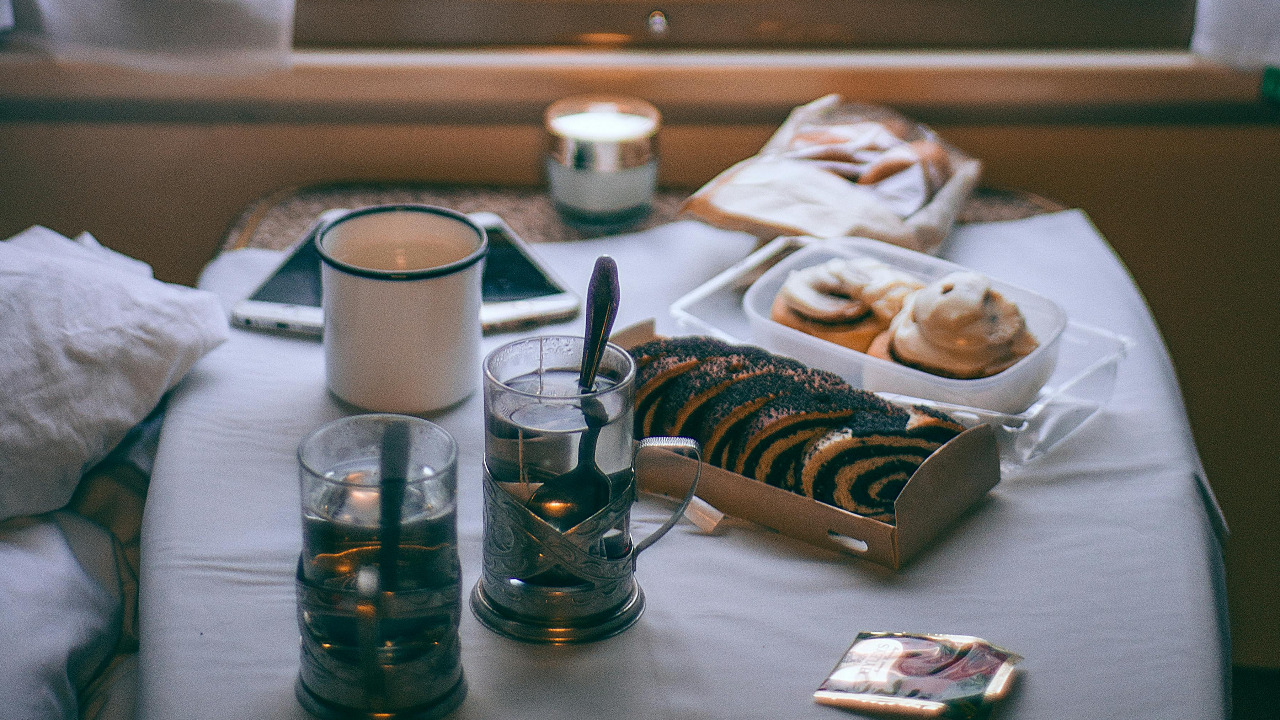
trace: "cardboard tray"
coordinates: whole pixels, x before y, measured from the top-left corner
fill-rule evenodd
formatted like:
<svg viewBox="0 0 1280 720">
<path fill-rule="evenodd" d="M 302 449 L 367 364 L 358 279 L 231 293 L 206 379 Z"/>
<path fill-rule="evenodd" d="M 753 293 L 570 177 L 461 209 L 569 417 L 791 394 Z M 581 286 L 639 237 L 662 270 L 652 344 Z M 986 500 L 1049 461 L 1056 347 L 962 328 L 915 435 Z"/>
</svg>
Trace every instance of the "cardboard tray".
<svg viewBox="0 0 1280 720">
<path fill-rule="evenodd" d="M 818 547 L 844 552 L 896 570 L 903 566 L 956 522 L 971 507 L 984 497 L 1000 480 L 999 455 L 994 430 L 984 423 L 963 432 L 929 456 L 909 479 L 895 503 L 895 526 L 866 517 L 703 463 L 697 496 L 721 512 L 758 524 Z M 657 451 L 636 469 L 639 490 L 683 498 L 692 480 L 695 461 L 672 452 Z M 612 341 L 626 349 L 654 336 L 652 322 L 614 333 Z"/>
</svg>

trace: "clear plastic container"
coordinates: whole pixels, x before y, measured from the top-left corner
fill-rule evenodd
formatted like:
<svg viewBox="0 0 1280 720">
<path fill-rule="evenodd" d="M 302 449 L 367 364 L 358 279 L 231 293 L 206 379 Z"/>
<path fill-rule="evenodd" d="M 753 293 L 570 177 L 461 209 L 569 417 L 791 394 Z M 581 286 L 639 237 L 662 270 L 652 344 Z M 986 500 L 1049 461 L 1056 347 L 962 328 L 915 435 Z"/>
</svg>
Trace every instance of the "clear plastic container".
<svg viewBox="0 0 1280 720">
<path fill-rule="evenodd" d="M 1043 455 L 1069 437 L 1108 402 L 1114 390 L 1120 360 L 1126 356 L 1133 341 L 1108 331 L 1069 321 L 1059 340 L 1059 357 L 1053 373 L 1031 406 L 1019 413 L 1006 413 L 890 393 L 879 393 L 887 399 L 904 404 L 920 403 L 945 411 L 967 427 L 986 422 L 995 429 L 1001 457 L 1002 472 L 1008 477 L 1019 467 Z"/>
<path fill-rule="evenodd" d="M 1040 391 L 1053 372 L 1059 353 L 1059 340 L 1067 324 L 1066 314 L 1055 302 L 1029 291 L 992 278 L 992 287 L 1018 306 L 1039 346 L 1008 369 L 989 377 L 974 379 L 945 378 L 836 345 L 773 321 L 769 315 L 775 296 L 791 271 L 818 265 L 835 258 L 869 257 L 914 275 L 927 283 L 964 267 L 938 258 L 871 240 L 848 238 L 811 244 L 780 261 L 748 288 L 743 301 L 754 341 L 765 348 L 839 375 L 856 387 L 984 409 L 1004 413 L 1020 413 L 1034 403 Z"/>
<path fill-rule="evenodd" d="M 967 403 L 953 403 L 883 392 L 885 398 L 904 403 L 922 403 L 947 411 L 968 427 L 984 422 L 995 429 L 1000 449 L 1002 473 L 1006 477 L 1061 444 L 1111 400 L 1121 360 L 1125 357 L 1133 341 L 1109 331 L 1069 321 L 1058 340 L 1058 357 L 1054 369 L 1030 406 L 1020 412 L 1008 413 L 973 407 Z M 754 281 L 779 263 L 817 240 L 789 237 L 776 239 L 675 301 L 669 311 L 684 333 L 710 335 L 732 343 L 752 342 L 752 326 L 743 308 L 744 294 Z"/>
</svg>

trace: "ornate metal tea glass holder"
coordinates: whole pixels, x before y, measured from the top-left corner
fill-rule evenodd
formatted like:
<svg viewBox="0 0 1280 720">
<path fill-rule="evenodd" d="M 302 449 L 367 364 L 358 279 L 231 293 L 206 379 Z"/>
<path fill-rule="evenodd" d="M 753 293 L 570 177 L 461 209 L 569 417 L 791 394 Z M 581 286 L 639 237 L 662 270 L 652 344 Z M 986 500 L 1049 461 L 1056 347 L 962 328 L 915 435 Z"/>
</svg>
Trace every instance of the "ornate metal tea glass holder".
<svg viewBox="0 0 1280 720">
<path fill-rule="evenodd" d="M 512 489 L 505 489 L 486 473 L 484 480 L 485 521 L 483 575 L 471 594 L 471 607 L 480 621 L 495 632 L 520 640 L 549 643 L 587 642 L 607 638 L 626 630 L 640 618 L 646 599 L 634 575 L 637 556 L 676 525 L 696 492 L 697 478 L 666 522 L 643 540 L 633 544 L 627 530 L 631 506 L 636 497 L 634 477 L 623 492 L 596 514 L 564 533 L 530 511 Z M 698 444 L 691 439 L 662 437 L 643 439 L 636 451 L 637 460 L 646 448 L 663 448 L 700 458 Z"/>
<path fill-rule="evenodd" d="M 696 492 L 697 476 L 684 499 L 662 526 L 636 544 L 630 536 L 630 511 L 636 497 L 635 466 L 648 448 L 663 448 L 700 458 L 699 444 L 689 438 L 648 438 L 636 446 L 633 436 L 635 366 L 629 354 L 615 345 L 605 345 L 596 381 L 588 392 L 579 387 L 578 378 L 584 347 L 583 337 L 547 336 L 517 340 L 493 351 L 484 361 L 486 444 L 484 467 L 484 526 L 482 574 L 471 595 L 471 606 L 479 621 L 498 633 L 528 642 L 565 643 L 593 641 L 620 633 L 638 620 L 646 600 L 634 576 L 637 555 L 664 535 L 678 520 Z"/>
</svg>

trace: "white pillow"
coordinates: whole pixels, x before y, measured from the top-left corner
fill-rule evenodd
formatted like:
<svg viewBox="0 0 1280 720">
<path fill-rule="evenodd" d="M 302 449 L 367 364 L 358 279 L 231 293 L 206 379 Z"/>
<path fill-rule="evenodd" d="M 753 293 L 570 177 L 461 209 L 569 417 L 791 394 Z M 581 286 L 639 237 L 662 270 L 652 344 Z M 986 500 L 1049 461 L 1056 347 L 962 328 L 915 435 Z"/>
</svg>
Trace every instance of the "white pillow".
<svg viewBox="0 0 1280 720">
<path fill-rule="evenodd" d="M 83 473 L 106 456 L 134 425 L 140 422 L 201 357 L 229 336 L 227 318 L 215 294 L 156 281 L 147 265 L 102 247 L 87 234 L 72 240 L 39 225 L 0 243 L 0 459 L 0 520 L 59 509 L 68 502 Z"/>
</svg>

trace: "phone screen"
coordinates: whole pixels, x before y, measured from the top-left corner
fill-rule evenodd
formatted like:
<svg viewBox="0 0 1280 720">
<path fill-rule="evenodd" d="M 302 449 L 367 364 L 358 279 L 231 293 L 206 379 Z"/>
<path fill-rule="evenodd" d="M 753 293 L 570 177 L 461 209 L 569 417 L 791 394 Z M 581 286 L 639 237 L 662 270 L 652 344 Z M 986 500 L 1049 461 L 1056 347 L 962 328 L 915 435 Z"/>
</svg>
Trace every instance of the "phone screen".
<svg viewBox="0 0 1280 720">
<path fill-rule="evenodd" d="M 510 239 L 501 227 L 486 227 L 489 245 L 482 276 L 482 297 L 485 302 L 504 302 L 534 298 L 557 294 L 563 292 Z"/>
<path fill-rule="evenodd" d="M 501 227 L 485 227 L 489 245 L 482 276 L 482 297 L 484 302 L 506 302 L 553 295 L 563 292 L 511 240 Z M 264 302 L 321 307 L 320 257 L 312 239 L 308 238 L 249 299 Z"/>
<path fill-rule="evenodd" d="M 278 269 L 249 299 L 257 301 L 315 307 L 321 307 L 320 255 L 316 249 L 312 237 L 308 237 L 297 249 Z"/>
</svg>

